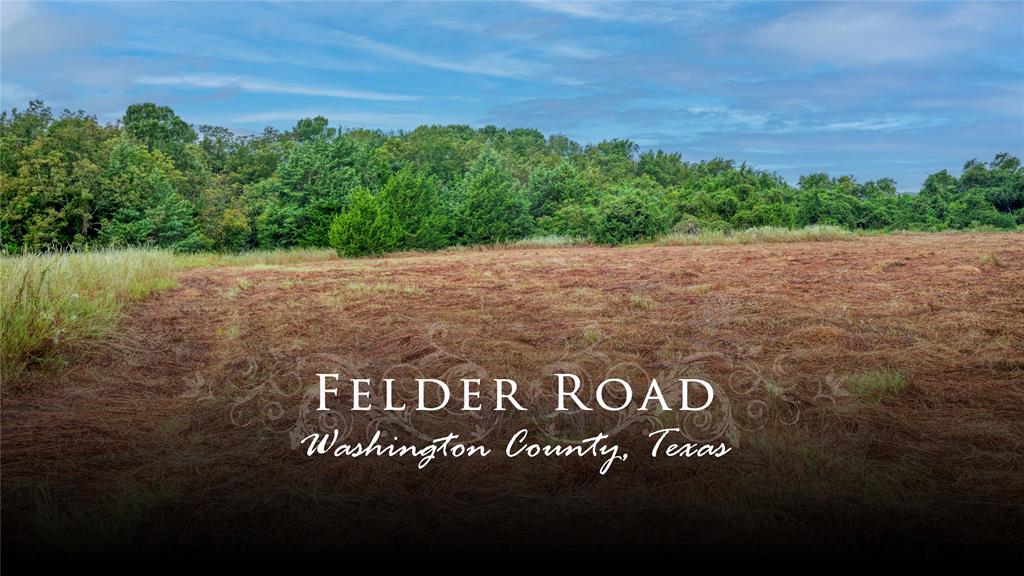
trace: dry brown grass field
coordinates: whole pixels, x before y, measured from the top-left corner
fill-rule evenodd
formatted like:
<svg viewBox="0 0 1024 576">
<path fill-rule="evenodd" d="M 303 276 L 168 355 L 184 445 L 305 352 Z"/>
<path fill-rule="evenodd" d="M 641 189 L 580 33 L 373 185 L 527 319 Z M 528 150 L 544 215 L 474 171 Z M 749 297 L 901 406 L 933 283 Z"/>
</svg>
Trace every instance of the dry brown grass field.
<svg viewBox="0 0 1024 576">
<path fill-rule="evenodd" d="M 914 557 L 980 544 L 1021 552 L 1024 518 L 1024 238 L 1020 234 L 938 234 L 867 237 L 842 242 L 607 248 L 502 249 L 292 264 L 195 268 L 180 273 L 177 286 L 131 306 L 116 332 L 65 367 L 29 370 L 3 392 L 2 440 L 4 538 L 26 550 L 62 548 L 100 555 L 212 538 L 241 548 L 256 531 L 281 546 L 309 546 L 319 536 L 340 548 L 379 544 L 413 549 L 468 539 L 564 549 L 579 548 L 614 533 L 620 555 L 686 541 L 706 550 L 735 545 L 766 556 L 783 549 L 892 553 Z M 419 471 L 413 459 L 308 458 L 293 442 L 311 423 L 311 396 L 318 371 L 365 377 L 511 377 L 527 388 L 537 409 L 504 415 L 343 413 L 336 423 L 354 441 L 379 428 L 413 440 L 454 431 L 498 448 L 520 426 L 553 440 L 618 429 L 615 440 L 634 449 L 605 476 L 588 459 L 453 459 L 436 461 Z M 597 412 L 551 419 L 545 408 L 555 367 L 570 367 L 593 382 L 611 374 L 643 380 L 683 375 L 711 380 L 722 395 L 705 419 L 668 412 L 647 417 Z M 716 460 L 645 457 L 646 431 L 668 425 L 734 446 L 729 456 Z"/>
</svg>

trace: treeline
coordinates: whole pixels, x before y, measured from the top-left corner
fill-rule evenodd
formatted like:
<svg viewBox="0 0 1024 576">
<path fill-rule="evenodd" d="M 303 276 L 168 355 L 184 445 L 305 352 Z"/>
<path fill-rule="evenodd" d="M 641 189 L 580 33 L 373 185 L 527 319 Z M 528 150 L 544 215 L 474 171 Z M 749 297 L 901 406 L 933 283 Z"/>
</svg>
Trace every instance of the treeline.
<svg viewBox="0 0 1024 576">
<path fill-rule="evenodd" d="M 85 113 L 66 111 L 58 117 L 40 101 L 0 114 L 0 242 L 6 252 L 101 246 L 150 245 L 185 251 L 332 246 L 345 256 L 508 241 L 539 233 L 588 238 L 598 243 L 615 244 L 676 232 L 831 224 L 853 229 L 943 230 L 985 227 L 1012 228 L 1024 222 L 1024 171 L 1018 158 L 1002 153 L 989 162 L 968 161 L 959 177 L 942 170 L 928 177 L 918 194 L 899 194 L 891 178 L 865 182 L 821 173 L 803 176 L 794 188 L 777 175 L 723 159 L 685 163 L 678 153 L 642 152 L 630 140 L 611 140 L 583 146 L 562 135 L 547 136 L 533 129 L 472 128 L 464 125 L 423 126 L 408 132 L 335 129 L 323 117 L 300 119 L 292 130 L 241 136 L 219 126 L 190 126 L 169 108 L 146 103 L 130 106 L 119 123 L 103 125 Z"/>
</svg>

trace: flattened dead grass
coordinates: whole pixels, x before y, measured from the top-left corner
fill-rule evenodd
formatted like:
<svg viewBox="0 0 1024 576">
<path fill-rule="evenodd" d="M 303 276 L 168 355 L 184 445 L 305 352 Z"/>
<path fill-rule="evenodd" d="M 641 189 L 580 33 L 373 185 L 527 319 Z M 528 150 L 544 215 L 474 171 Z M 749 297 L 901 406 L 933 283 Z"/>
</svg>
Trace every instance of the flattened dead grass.
<svg viewBox="0 0 1024 576">
<path fill-rule="evenodd" d="M 55 500 L 116 493 L 120 485 L 173 486 L 160 505 L 203 513 L 189 528 L 196 534 L 218 534 L 261 511 L 272 510 L 282 533 L 302 526 L 344 540 L 366 526 L 344 521 L 362 515 L 368 501 L 390 511 L 397 527 L 439 519 L 437 529 L 487 530 L 497 525 L 520 525 L 541 508 L 545 521 L 561 527 L 569 516 L 549 495 L 572 494 L 572 504 L 600 515 L 638 501 L 656 514 L 685 509 L 703 521 L 731 512 L 758 538 L 780 527 L 794 510 L 807 515 L 824 506 L 863 521 L 906 519 L 911 528 L 929 520 L 927 503 L 957 502 L 970 509 L 969 529 L 984 529 L 1024 493 L 1024 292 L 1024 235 L 958 234 L 859 238 L 856 242 L 603 248 L 499 249 L 257 268 L 195 268 L 180 274 L 180 287 L 137 304 L 118 330 L 127 345 L 105 348 L 67 370 L 23 374 L 25 394 L 5 395 L 2 443 L 6 528 L 17 534 L 33 530 L 30 519 L 54 516 L 23 488 L 47 478 Z M 736 451 L 715 465 L 644 459 L 641 425 L 627 426 L 617 438 L 638 457 L 601 479 L 590 462 L 510 461 L 500 457 L 418 473 L 406 462 L 383 460 L 347 463 L 298 459 L 288 438 L 319 372 L 345 372 L 362 376 L 513 377 L 542 404 L 549 396 L 555 366 L 569 366 L 588 376 L 588 385 L 609 374 L 639 381 L 676 371 L 717 384 L 726 399 L 705 423 L 660 413 L 658 425 L 708 426 L 691 432 L 730 440 Z M 616 417 L 605 412 L 548 420 L 543 411 L 503 416 L 501 430 L 553 426 L 561 438 L 617 427 Z M 477 433 L 489 420 L 443 413 L 371 422 L 408 438 L 407 424 L 427 433 Z M 960 268 L 996 251 L 1002 264 L 966 276 Z M 342 424 L 358 435 L 369 429 L 370 417 L 355 416 Z M 298 517 L 283 501 L 309 503 L 310 516 Z M 879 264 L 892 260 L 907 263 L 882 275 Z M 876 370 L 903 374 L 903 385 Z M 828 522 L 808 523 L 827 532 Z M 499 443 L 503 432 L 483 440 Z"/>
</svg>

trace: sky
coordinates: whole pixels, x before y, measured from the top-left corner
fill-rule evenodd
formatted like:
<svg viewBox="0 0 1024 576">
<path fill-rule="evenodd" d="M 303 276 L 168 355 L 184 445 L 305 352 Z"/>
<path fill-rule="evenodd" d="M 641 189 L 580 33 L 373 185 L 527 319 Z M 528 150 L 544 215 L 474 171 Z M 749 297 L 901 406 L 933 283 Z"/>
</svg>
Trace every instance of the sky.
<svg viewBox="0 0 1024 576">
<path fill-rule="evenodd" d="M 302 117 L 324 115 L 336 126 L 394 130 L 449 123 L 535 128 L 590 143 L 612 138 L 630 138 L 643 148 L 680 152 L 688 162 L 722 156 L 779 173 L 792 182 L 806 173 L 852 174 L 860 180 L 893 177 L 901 190 L 915 191 L 928 174 L 946 168 L 957 174 L 967 159 L 989 160 L 1000 151 L 1024 157 L 1024 2 L 858 3 L 766 2 L 753 3 L 439 2 L 388 3 L 14 2 L 3 0 L 0 4 L 0 99 L 3 109 L 24 108 L 30 99 L 41 99 L 56 110 L 84 110 L 104 122 L 115 122 L 132 102 L 154 102 L 171 107 L 189 123 L 222 125 L 241 133 L 257 133 L 267 125 L 286 130 Z"/>
</svg>

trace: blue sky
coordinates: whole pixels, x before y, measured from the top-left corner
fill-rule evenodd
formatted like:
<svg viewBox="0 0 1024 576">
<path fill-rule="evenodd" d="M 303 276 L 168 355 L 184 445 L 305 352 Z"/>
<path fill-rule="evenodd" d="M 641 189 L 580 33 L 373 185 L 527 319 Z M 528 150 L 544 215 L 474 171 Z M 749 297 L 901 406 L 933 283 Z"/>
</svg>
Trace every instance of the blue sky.
<svg viewBox="0 0 1024 576">
<path fill-rule="evenodd" d="M 536 128 L 587 142 L 627 136 L 645 147 L 679 151 L 688 161 L 724 156 L 780 173 L 791 181 L 810 171 L 851 174 L 863 180 L 891 175 L 903 190 L 915 190 L 926 175 L 945 167 L 958 172 L 964 161 L 1006 151 L 1024 157 L 1024 3 L 814 3 L 806 2 L 742 3 L 428 2 L 406 3 L 162 3 L 17 3 L 4 0 L 0 7 L 2 26 L 2 108 L 23 107 L 30 98 L 41 98 L 56 109 L 83 109 L 105 121 L 116 120 L 130 102 L 153 101 L 170 106 L 192 124 L 218 124 L 249 134 L 269 125 L 287 129 L 300 117 L 320 114 L 343 126 L 406 130 L 427 122 Z"/>
</svg>

